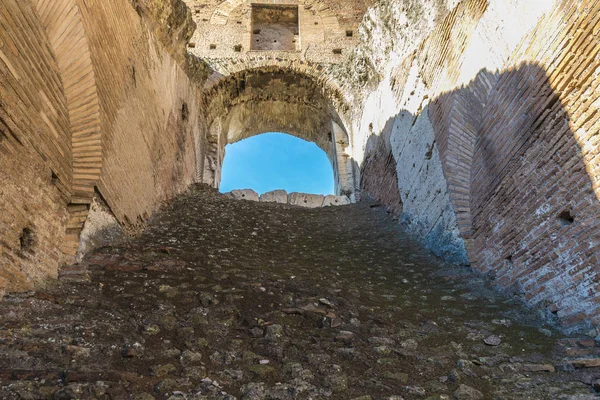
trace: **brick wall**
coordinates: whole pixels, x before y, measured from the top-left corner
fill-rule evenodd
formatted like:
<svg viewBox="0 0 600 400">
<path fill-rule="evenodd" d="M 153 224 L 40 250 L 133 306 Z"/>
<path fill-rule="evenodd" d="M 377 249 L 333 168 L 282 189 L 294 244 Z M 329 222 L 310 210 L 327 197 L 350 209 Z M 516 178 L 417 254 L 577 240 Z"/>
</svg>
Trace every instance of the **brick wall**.
<svg viewBox="0 0 600 400">
<path fill-rule="evenodd" d="M 95 191 L 99 191 L 119 221 L 133 232 L 142 227 L 146 218 L 166 200 L 182 190 L 195 179 L 204 141 L 199 89 L 190 79 L 184 39 L 165 44 L 184 48 L 167 48 L 153 33 L 152 12 L 138 14 L 129 0 L 102 2 L 87 0 L 68 0 L 57 2 L 46 0 L 0 0 L 0 178 L 0 291 L 25 290 L 55 275 L 61 264 L 73 259 L 79 243 L 79 236 Z"/>
<path fill-rule="evenodd" d="M 196 145 L 195 137 L 204 136 L 201 132 L 199 94 L 197 87 L 192 84 L 184 71 L 155 38 L 127 0 L 120 0 L 102 3 L 79 0 L 92 57 L 96 78 L 102 117 L 103 168 L 99 186 L 99 190 L 118 219 L 134 231 L 142 227 L 146 218 L 153 213 L 161 202 L 184 189 L 196 176 L 196 153 L 201 151 Z"/>
<path fill-rule="evenodd" d="M 40 282 L 46 275 L 55 276 L 57 267 L 62 258 L 59 246 L 64 239 L 66 231 L 66 206 L 70 198 L 73 180 L 71 133 L 64 87 L 50 40 L 30 3 L 13 0 L 5 0 L 0 8 L 0 252 L 0 291 L 28 289 L 35 282 Z"/>
<path fill-rule="evenodd" d="M 447 191 L 472 267 L 496 276 L 501 287 L 518 289 L 530 303 L 539 306 L 568 326 L 581 322 L 600 325 L 599 269 L 600 231 L 600 146 L 598 109 L 600 93 L 598 33 L 600 29 L 600 5 L 592 1 L 552 1 L 542 4 L 513 4 L 502 0 L 488 1 L 471 0 L 462 2 L 442 19 L 411 56 L 386 67 L 389 88 L 383 81 L 377 89 L 363 98 L 385 98 L 385 92 L 391 90 L 396 96 L 396 103 L 380 109 L 366 107 L 363 121 L 376 121 L 374 132 L 368 133 L 362 124 L 354 134 L 356 139 L 379 137 L 386 141 L 386 127 L 393 123 L 391 145 L 404 210 L 410 205 L 407 196 L 430 185 L 426 172 L 414 158 L 414 153 L 425 154 L 416 144 L 426 130 L 417 138 L 419 121 L 429 119 L 435 135 L 429 147 L 439 154 L 445 182 L 439 189 Z M 426 226 L 432 212 L 432 207 L 425 209 L 414 208 L 411 217 L 415 224 Z M 366 181 L 368 174 L 362 177 L 363 188 L 373 193 L 390 185 Z M 368 171 L 372 156 L 367 150 L 363 164 Z M 417 67 L 417 80 L 405 79 Z M 413 181 L 421 181 L 421 189 L 406 184 Z M 397 142 L 409 143 L 401 148 Z M 412 128 L 405 119 L 412 120 Z"/>
<path fill-rule="evenodd" d="M 599 267 L 600 241 L 600 189 L 598 185 L 600 157 L 598 111 L 600 97 L 598 71 L 599 66 L 597 33 L 600 29 L 600 4 L 589 1 L 564 1 L 540 21 L 534 32 L 521 43 L 491 91 L 484 109 L 479 139 L 474 152 L 471 181 L 473 226 L 475 245 L 472 258 L 477 268 L 495 271 L 502 286 L 517 285 L 532 303 L 543 305 L 567 324 L 585 321 L 600 325 Z"/>
</svg>

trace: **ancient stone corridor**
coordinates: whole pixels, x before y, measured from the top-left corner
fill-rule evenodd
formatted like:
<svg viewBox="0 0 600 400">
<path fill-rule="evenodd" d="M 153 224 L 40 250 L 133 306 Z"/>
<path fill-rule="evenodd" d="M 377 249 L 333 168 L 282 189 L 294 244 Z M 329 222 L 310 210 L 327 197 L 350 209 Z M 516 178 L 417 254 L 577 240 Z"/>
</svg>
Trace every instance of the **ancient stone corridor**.
<svg viewBox="0 0 600 400">
<path fill-rule="evenodd" d="M 599 344 L 587 336 L 566 336 L 545 322 L 534 310 L 523 307 L 519 299 L 496 291 L 494 277 L 442 263 L 402 233 L 385 209 L 374 202 L 317 209 L 230 199 L 205 186 L 194 185 L 157 214 L 141 237 L 96 250 L 80 264 L 61 269 L 59 281 L 36 291 L 7 296 L 0 304 L 0 399 L 359 399 L 592 399 L 598 386 Z"/>
</svg>

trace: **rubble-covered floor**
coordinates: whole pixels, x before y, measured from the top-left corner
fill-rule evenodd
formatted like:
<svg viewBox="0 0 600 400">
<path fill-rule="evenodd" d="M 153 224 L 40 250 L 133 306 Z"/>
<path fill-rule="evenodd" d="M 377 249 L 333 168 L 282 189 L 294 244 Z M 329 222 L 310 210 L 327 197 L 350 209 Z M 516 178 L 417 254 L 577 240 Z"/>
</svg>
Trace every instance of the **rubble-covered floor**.
<svg viewBox="0 0 600 400">
<path fill-rule="evenodd" d="M 600 349 L 591 336 L 563 336 L 516 300 L 494 290 L 492 281 L 467 269 L 443 264 L 402 234 L 383 208 L 366 204 L 312 210 L 284 205 L 232 200 L 197 185 L 158 215 L 141 238 L 95 252 L 80 265 L 64 269 L 60 282 L 40 292 L 9 296 L 0 303 L 0 399 L 164 399 L 504 399 L 595 399 L 594 385 L 600 376 Z"/>
</svg>

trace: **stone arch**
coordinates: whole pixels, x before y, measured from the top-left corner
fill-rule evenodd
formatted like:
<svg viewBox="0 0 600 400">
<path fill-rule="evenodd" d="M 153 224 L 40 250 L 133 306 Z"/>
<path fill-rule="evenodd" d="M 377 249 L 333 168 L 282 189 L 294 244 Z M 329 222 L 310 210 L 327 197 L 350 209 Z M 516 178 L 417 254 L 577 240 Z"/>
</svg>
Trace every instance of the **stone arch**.
<svg viewBox="0 0 600 400">
<path fill-rule="evenodd" d="M 205 102 L 207 106 L 208 142 L 208 150 L 204 160 L 205 170 L 203 181 L 218 188 L 225 145 L 249 137 L 270 131 L 283 132 L 317 144 L 329 156 L 336 180 L 336 193 L 352 196 L 354 192 L 354 179 L 349 150 L 351 143 L 342 121 L 334 104 L 341 99 L 339 93 L 311 75 L 299 72 L 294 68 L 269 67 L 249 69 L 233 73 L 213 84 L 205 93 Z"/>
<path fill-rule="evenodd" d="M 79 7 L 75 0 L 56 2 L 52 0 L 33 0 L 38 16 L 48 36 L 58 66 L 64 89 L 69 117 L 72 151 L 72 181 L 69 206 L 68 204 L 69 218 L 67 228 L 67 239 L 62 246 L 63 253 L 72 256 L 76 255 L 80 233 L 87 216 L 89 204 L 91 204 L 96 184 L 100 178 L 102 163 L 102 156 L 100 118 L 100 105 L 96 88 L 96 81 L 90 53 Z"/>
<path fill-rule="evenodd" d="M 223 94 L 222 90 L 232 81 L 243 80 L 242 76 L 257 71 L 283 71 L 311 79 L 335 109 L 338 116 L 344 120 L 348 120 L 350 109 L 349 105 L 352 101 L 351 97 L 327 74 L 322 64 L 300 59 L 286 59 L 265 54 L 258 56 L 249 56 L 233 60 L 227 60 L 211 66 L 214 68 L 213 74 L 209 76 L 205 84 L 204 97 L 204 104 L 210 105 Z"/>
</svg>

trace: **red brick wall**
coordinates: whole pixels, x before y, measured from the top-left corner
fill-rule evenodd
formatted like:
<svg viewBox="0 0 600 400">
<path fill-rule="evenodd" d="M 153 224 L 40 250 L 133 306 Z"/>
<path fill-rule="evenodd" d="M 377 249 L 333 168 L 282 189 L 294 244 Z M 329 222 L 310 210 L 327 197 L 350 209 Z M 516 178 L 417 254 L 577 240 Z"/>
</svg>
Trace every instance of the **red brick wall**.
<svg viewBox="0 0 600 400">
<path fill-rule="evenodd" d="M 596 71 L 600 66 L 597 37 L 592 34 L 600 29 L 600 3 L 566 1 L 541 22 L 534 33 L 524 41 L 511 61 L 515 67 L 503 72 L 487 99 L 474 156 L 471 177 L 471 204 L 475 245 L 471 257 L 477 268 L 495 271 L 502 286 L 517 285 L 531 302 L 546 306 L 567 324 L 584 321 L 600 324 L 600 289 L 598 275 L 600 267 L 600 191 L 598 187 L 599 168 L 598 119 L 599 80 Z M 572 224 L 564 218 L 568 214 L 573 218 Z"/>
<path fill-rule="evenodd" d="M 451 201 L 473 267 L 496 275 L 500 286 L 518 288 L 531 303 L 545 308 L 556 315 L 567 325 L 583 321 L 600 325 L 600 291 L 598 274 L 600 269 L 600 127 L 600 86 L 598 33 L 600 29 L 600 4 L 592 1 L 563 1 L 541 19 L 498 70 L 481 70 L 464 86 L 457 82 L 466 66 L 465 53 L 487 9 L 486 1 L 464 1 L 446 17 L 421 45 L 416 54 L 421 75 L 429 90 L 431 101 L 428 114 L 433 125 Z M 495 38 L 488 28 L 485 45 L 493 46 Z M 399 64 L 394 74 L 401 76 L 408 68 Z"/>
<path fill-rule="evenodd" d="M 584 321 L 600 325 L 599 288 L 600 214 L 598 117 L 599 79 L 596 71 L 600 64 L 596 34 L 600 28 L 600 5 L 590 2 L 563 1 L 539 22 L 535 30 L 525 37 L 501 71 L 481 70 L 467 86 L 444 90 L 439 87 L 450 87 L 462 65 L 448 61 L 459 56 L 444 57 L 437 70 L 432 67 L 429 79 L 425 67 L 425 77 L 439 94 L 432 99 L 430 112 L 449 190 L 461 233 L 466 242 L 471 263 L 477 269 L 494 273 L 502 287 L 514 287 L 523 292 L 527 300 L 556 314 L 566 325 Z M 435 46 L 435 36 L 468 37 L 468 21 L 458 21 L 447 25 L 450 32 L 434 32 L 421 49 L 445 50 Z M 461 54 L 462 49 L 454 47 L 449 54 Z M 571 215 L 573 223 L 562 218 Z"/>
</svg>

